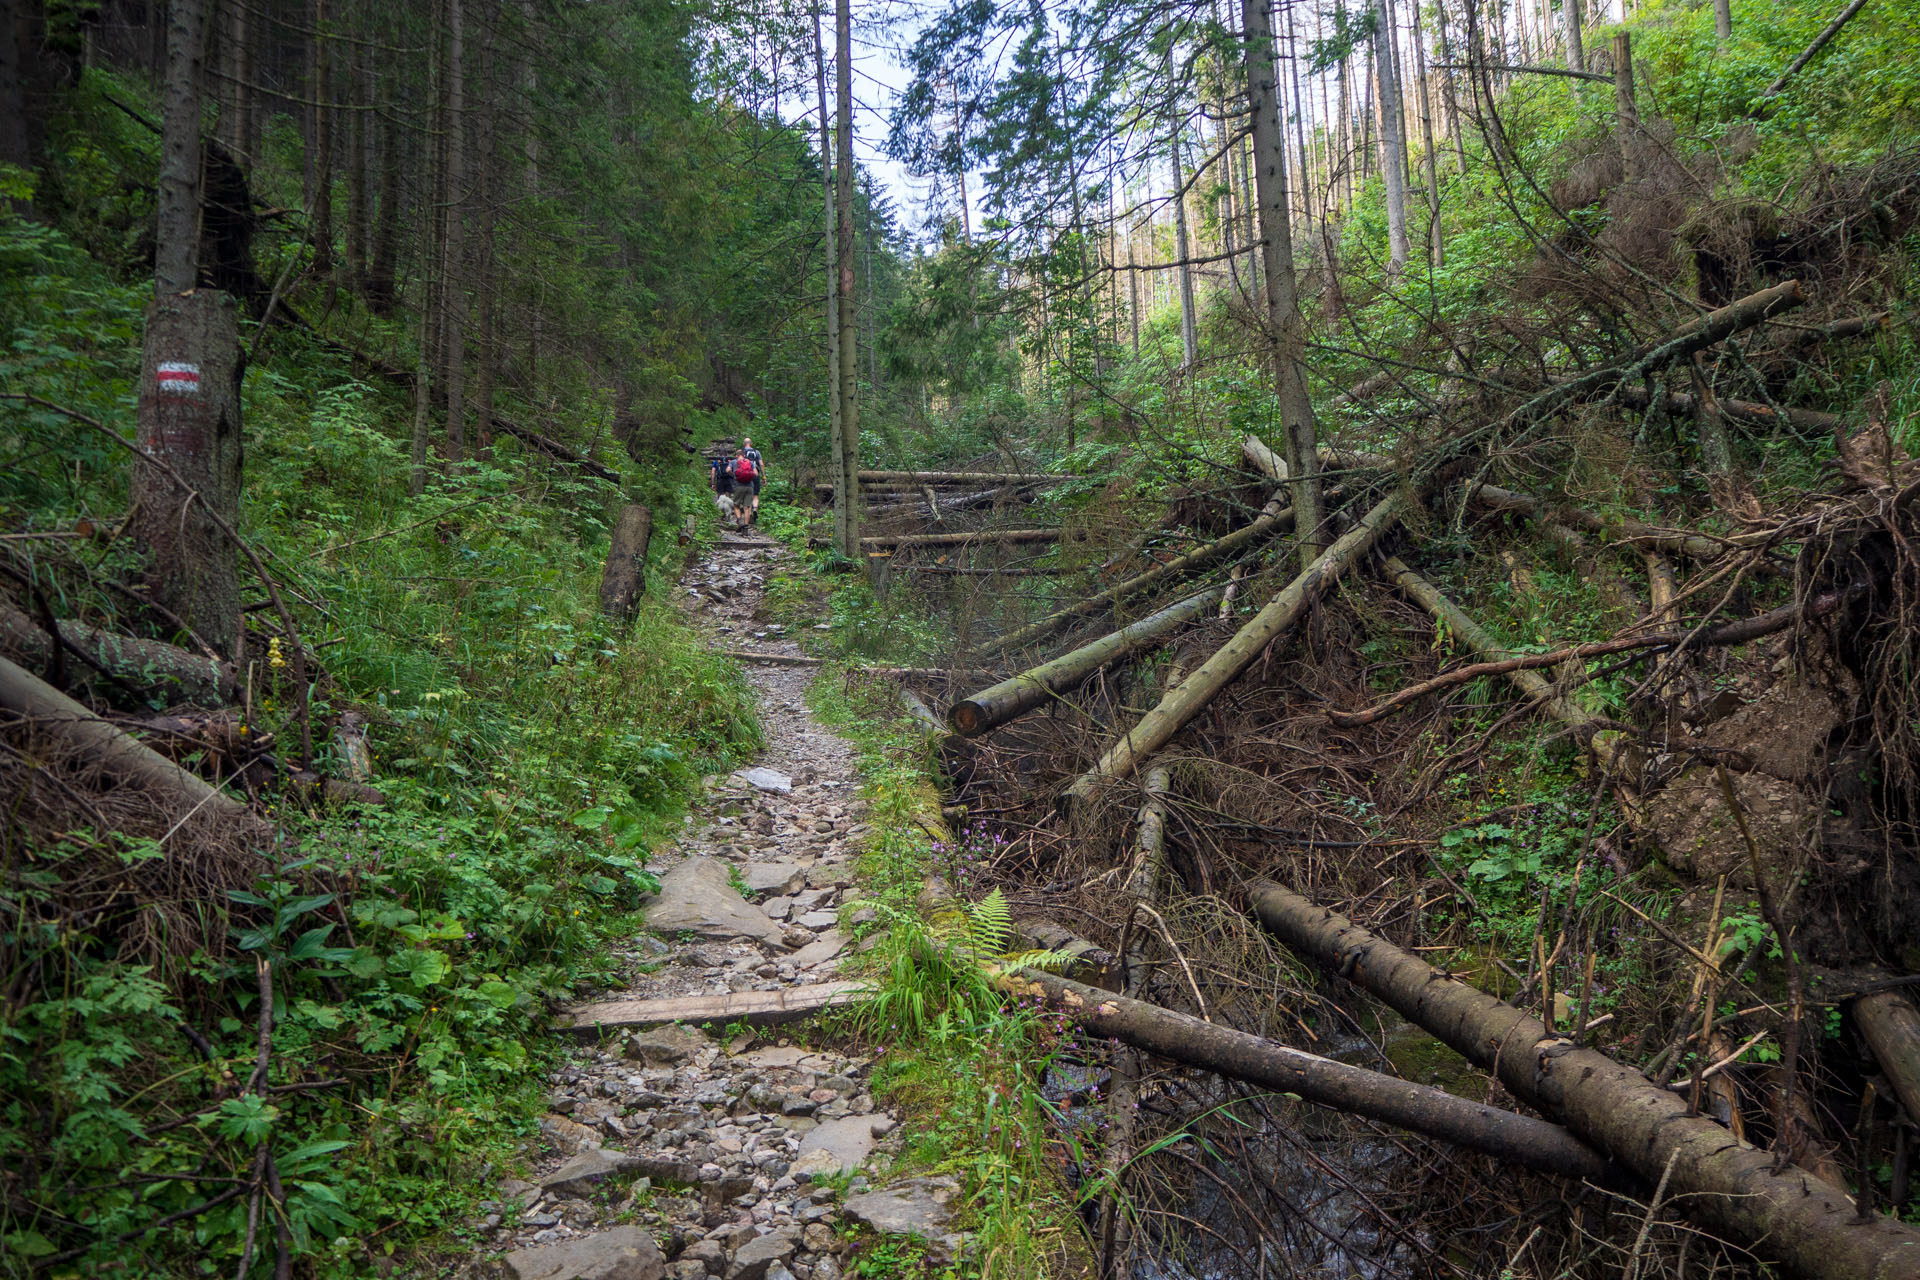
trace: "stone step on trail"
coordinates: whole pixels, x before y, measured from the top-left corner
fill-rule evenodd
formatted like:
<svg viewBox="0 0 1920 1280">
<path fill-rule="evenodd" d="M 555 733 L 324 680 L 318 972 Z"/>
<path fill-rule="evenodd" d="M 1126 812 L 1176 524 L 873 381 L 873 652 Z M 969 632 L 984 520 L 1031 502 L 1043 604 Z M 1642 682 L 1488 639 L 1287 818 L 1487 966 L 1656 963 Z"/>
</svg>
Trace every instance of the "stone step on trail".
<svg viewBox="0 0 1920 1280">
<path fill-rule="evenodd" d="M 735 773 L 711 778 L 673 843 L 653 851 L 663 890 L 647 910 L 647 933 L 616 949 L 627 977 L 602 997 L 566 1009 L 560 1023 L 578 1034 L 549 1081 L 548 1106 L 528 1168 L 500 1182 L 477 1227 L 492 1247 L 471 1274 L 522 1280 L 844 1280 L 847 1224 L 859 1220 L 875 1231 L 918 1230 L 951 1251 L 953 1181 L 884 1177 L 900 1141 L 895 1119 L 878 1108 L 869 1085 L 870 1060 L 832 1048 L 774 1041 L 783 1027 L 856 999 L 858 984 L 833 978 L 852 943 L 839 921 L 870 918 L 873 908 L 859 903 L 854 863 L 868 830 L 850 746 L 812 718 L 805 703 L 812 665 L 756 663 L 746 668 L 764 730 L 765 750 Z M 765 585 L 787 554 L 776 546 L 721 546 L 687 572 L 678 605 L 725 650 L 748 636 L 798 650 L 783 630 L 758 617 Z M 818 1184 L 828 1174 L 849 1179 L 845 1193 Z"/>
</svg>

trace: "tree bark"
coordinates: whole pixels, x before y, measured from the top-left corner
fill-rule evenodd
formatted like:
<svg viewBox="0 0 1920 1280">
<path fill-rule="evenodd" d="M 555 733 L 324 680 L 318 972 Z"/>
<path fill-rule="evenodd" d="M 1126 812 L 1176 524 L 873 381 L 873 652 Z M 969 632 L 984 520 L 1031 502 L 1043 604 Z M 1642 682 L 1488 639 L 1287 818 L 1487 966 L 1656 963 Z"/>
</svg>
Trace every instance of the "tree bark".
<svg viewBox="0 0 1920 1280">
<path fill-rule="evenodd" d="M 464 0 L 448 0 L 447 98 L 443 127 L 446 155 L 443 182 L 442 214 L 445 220 L 444 255 L 440 293 L 442 301 L 441 339 L 448 455 L 453 463 L 463 462 L 467 453 L 465 363 L 465 328 L 467 304 L 464 240 L 467 189 L 466 144 L 467 121 L 465 11 Z"/>
<path fill-rule="evenodd" d="M 0 706 L 32 722 L 38 731 L 52 736 L 111 775 L 152 792 L 182 814 L 198 811 L 228 817 L 249 817 L 246 806 L 230 798 L 100 718 L 4 657 L 0 657 Z"/>
<path fill-rule="evenodd" d="M 1664 1180 L 1677 1207 L 1706 1228 L 1809 1280 L 1881 1280 L 1920 1273 L 1920 1230 L 1878 1215 L 1861 1220 L 1846 1192 L 1806 1173 L 1775 1176 L 1769 1155 L 1734 1142 L 1728 1132 L 1710 1120 L 1689 1114 L 1686 1101 L 1595 1050 L 1575 1047 L 1536 1019 L 1436 970 L 1349 921 L 1273 882 L 1255 880 L 1248 888 L 1260 924 L 1294 950 L 1362 987 L 1484 1069 L 1491 1070 L 1512 1094 L 1565 1126 L 1650 1184 Z"/>
<path fill-rule="evenodd" d="M 1001 543 L 1014 544 L 1058 541 L 1085 535 L 1070 533 L 1058 528 L 1041 529 L 987 530 L 968 532 L 950 532 L 923 534 L 882 534 L 861 537 L 860 548 L 964 546 Z"/>
<path fill-rule="evenodd" d="M 1582 11 L 1583 0 L 1561 0 L 1568 68 L 1575 71 L 1586 71 Z M 1725 4 L 1728 0 L 1716 0 L 1716 4 Z"/>
<path fill-rule="evenodd" d="M 308 201 L 309 237 L 313 253 L 310 270 L 318 278 L 326 278 L 333 271 L 333 123 L 331 106 L 332 92 L 329 43 L 326 31 L 329 19 L 328 0 L 312 0 L 310 15 L 313 27 L 308 43 L 310 60 L 308 84 L 311 101 L 312 187 Z"/>
<path fill-rule="evenodd" d="M 1069 811 L 1086 801 L 1104 781 L 1128 778 L 1139 762 L 1160 749 L 1303 614 L 1324 589 L 1358 561 L 1395 522 L 1403 498 L 1397 493 L 1382 500 L 1350 531 L 1333 544 L 1195 672 L 1167 694 L 1137 724 L 1125 732 L 1088 771 L 1082 774 L 1061 798 L 1061 807 Z"/>
<path fill-rule="evenodd" d="M 1732 24 L 1730 0 L 1713 0 L 1713 8 L 1715 20 L 1716 39 L 1722 45 L 1729 41 L 1732 35 Z"/>
<path fill-rule="evenodd" d="M 1131 597 L 1206 564 L 1234 554 L 1292 525 L 1292 511 L 1273 507 L 1239 530 L 1144 572 L 1128 580 L 1019 629 L 996 641 L 997 647 L 1010 652 L 1051 635 L 1070 623 L 1121 603 Z"/>
<path fill-rule="evenodd" d="M 384 109 L 376 115 L 374 161 L 379 183 L 365 289 L 369 309 L 382 316 L 391 314 L 396 298 L 397 254 L 399 239 L 401 149 L 395 123 Z"/>
<path fill-rule="evenodd" d="M 823 183 L 825 280 L 826 284 L 825 341 L 828 355 L 829 455 L 834 510 L 832 545 L 837 554 L 850 559 L 856 555 L 856 542 L 848 521 L 858 498 L 856 487 L 846 484 L 845 441 L 841 421 L 842 408 L 840 376 L 838 238 L 827 62 L 818 19 L 813 26 L 816 89 L 819 118 L 819 158 Z"/>
<path fill-rule="evenodd" d="M 1311 564 L 1321 549 L 1323 512 L 1315 451 L 1316 432 L 1304 367 L 1304 329 L 1298 307 L 1291 236 L 1285 145 L 1277 112 L 1277 85 L 1272 32 L 1265 0 L 1242 0 L 1249 102 L 1252 118 L 1254 163 L 1264 278 L 1265 342 L 1283 429 L 1291 492 L 1303 566 Z"/>
<path fill-rule="evenodd" d="M 119 635 L 71 619 L 56 622 L 61 642 L 68 651 L 83 655 L 86 663 L 69 664 L 69 676 L 79 676 L 73 683 L 106 691 L 117 683 L 144 696 L 201 707 L 222 707 L 233 701 L 235 686 L 233 666 L 161 642 Z M 44 665 L 53 659 L 52 641 L 39 622 L 0 601 L 0 644 L 31 664 Z"/>
<path fill-rule="evenodd" d="M 1165 1058 L 1304 1099 L 1345 1113 L 1362 1116 L 1492 1155 L 1503 1161 L 1566 1178 L 1604 1183 L 1621 1181 L 1612 1163 L 1559 1125 L 1463 1099 L 1440 1090 L 1306 1053 L 1253 1035 L 1032 969 L 1019 969 L 1000 978 L 1002 989 L 1037 999 L 1098 1036 L 1117 1040 Z"/>
<path fill-rule="evenodd" d="M 1821 31 L 1803 52 L 1760 94 L 1759 103 L 1763 105 L 1783 91 L 1789 81 L 1807 66 L 1811 61 L 1865 5 L 1866 0 L 1854 0 L 1825 28 Z"/>
<path fill-rule="evenodd" d="M 148 308 L 140 388 L 138 445 L 172 466 L 189 488 L 185 490 L 161 469 L 141 459 L 132 468 L 130 533 L 150 552 L 155 598 L 230 659 L 239 657 L 242 632 L 236 551 L 210 512 L 238 526 L 242 471 L 241 384 L 243 361 L 237 330 L 237 308 L 232 296 L 209 289 L 183 293 L 163 292 Z"/>
<path fill-rule="evenodd" d="M 629 502 L 622 507 L 616 522 L 600 588 L 599 598 L 601 610 L 605 615 L 623 622 L 631 618 L 645 589 L 644 569 L 653 521 L 651 510 L 643 503 Z"/>
<path fill-rule="evenodd" d="M 1445 261 L 1438 168 L 1438 152 L 1432 119 L 1432 95 L 1419 0 L 1413 0 L 1412 15 L 1416 81 L 1418 85 L 1418 108 L 1422 132 L 1428 193 L 1429 221 L 1429 252 L 1431 264 L 1435 267 L 1443 266 Z"/>
<path fill-rule="evenodd" d="M 1611 44 L 1616 104 L 1616 115 L 1623 140 L 1631 137 L 1638 128 L 1639 119 L 1632 64 L 1630 33 L 1620 32 L 1613 36 Z M 1628 162 L 1631 173 L 1631 158 Z"/>
<path fill-rule="evenodd" d="M 1083 646 L 954 703 L 948 710 L 948 721 L 962 737 L 974 738 L 1018 717 L 1077 687 L 1097 672 L 1160 641 L 1186 624 L 1204 617 L 1221 598 L 1225 587 L 1213 587 L 1139 620 Z"/>
<path fill-rule="evenodd" d="M 346 285 L 355 294 L 364 296 L 368 271 L 369 213 L 369 109 L 372 104 L 368 74 L 364 69 L 365 50 L 352 50 L 348 54 L 346 72 L 341 81 L 349 104 L 346 134 L 347 225 L 343 239 Z"/>
<path fill-rule="evenodd" d="M 845 518 L 845 546 L 836 549 L 849 558 L 857 558 L 865 543 L 860 536 L 860 500 L 855 476 L 859 455 L 854 254 L 853 190 L 854 184 L 852 64 L 850 0 L 836 0 L 837 132 L 834 174 L 836 217 L 837 338 L 839 357 L 837 392 L 840 401 L 841 477 L 845 501 L 836 504 L 836 512 Z"/>
<path fill-rule="evenodd" d="M 1182 156 L 1183 123 L 1176 118 L 1169 140 L 1169 152 L 1173 181 L 1172 198 L 1177 252 L 1176 270 L 1180 307 L 1180 327 L 1183 357 L 1182 369 L 1192 369 L 1197 363 L 1197 329 L 1186 203 L 1186 181 Z M 1177 104 L 1179 87 L 1175 82 L 1174 54 L 1170 44 L 1166 58 L 1166 67 L 1170 88 Z"/>
<path fill-rule="evenodd" d="M 0 162 L 30 172 L 34 166 L 34 143 L 29 125 L 25 70 L 19 20 L 16 14 L 16 0 L 0 0 Z M 15 211 L 24 215 L 32 208 L 28 200 L 15 200 L 10 202 Z"/>
<path fill-rule="evenodd" d="M 1387 273 L 1390 280 L 1404 271 L 1409 254 L 1406 200 L 1407 153 L 1404 134 L 1403 103 L 1393 53 L 1393 12 L 1391 0 L 1374 0 L 1375 32 L 1374 45 L 1383 147 L 1382 163 L 1388 220 L 1389 253 Z"/>
<path fill-rule="evenodd" d="M 1920 1013 L 1900 991 L 1886 991 L 1861 997 L 1853 1004 L 1852 1015 L 1910 1120 L 1920 1115 Z"/>
<path fill-rule="evenodd" d="M 157 184 L 157 209 L 155 286 L 158 296 L 184 294 L 196 285 L 203 167 L 201 134 L 204 54 L 206 42 L 206 0 L 173 0 L 168 9 L 167 60 L 161 158 Z"/>
</svg>

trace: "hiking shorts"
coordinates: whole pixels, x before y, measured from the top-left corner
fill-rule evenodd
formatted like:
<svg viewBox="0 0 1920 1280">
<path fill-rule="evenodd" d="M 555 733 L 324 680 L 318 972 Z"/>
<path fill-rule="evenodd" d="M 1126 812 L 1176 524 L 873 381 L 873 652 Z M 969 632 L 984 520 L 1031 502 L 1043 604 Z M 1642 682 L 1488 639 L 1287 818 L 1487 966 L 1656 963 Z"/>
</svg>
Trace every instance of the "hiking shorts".
<svg viewBox="0 0 1920 1280">
<path fill-rule="evenodd" d="M 763 482 L 763 477 L 756 474 L 756 478 L 751 482 L 752 494 L 757 498 L 761 493 Z"/>
</svg>

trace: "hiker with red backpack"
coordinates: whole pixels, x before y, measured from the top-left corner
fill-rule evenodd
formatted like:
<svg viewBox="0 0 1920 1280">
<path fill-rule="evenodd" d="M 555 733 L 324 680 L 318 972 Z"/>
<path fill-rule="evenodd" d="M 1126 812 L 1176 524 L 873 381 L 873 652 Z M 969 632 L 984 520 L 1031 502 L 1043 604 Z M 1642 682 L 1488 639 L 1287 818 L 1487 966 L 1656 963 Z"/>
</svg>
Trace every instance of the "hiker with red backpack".
<svg viewBox="0 0 1920 1280">
<path fill-rule="evenodd" d="M 751 525 L 757 517 L 763 478 L 756 451 L 751 449 L 750 439 L 740 447 L 727 470 L 728 478 L 732 481 L 734 504 L 745 513 L 744 524 Z"/>
</svg>

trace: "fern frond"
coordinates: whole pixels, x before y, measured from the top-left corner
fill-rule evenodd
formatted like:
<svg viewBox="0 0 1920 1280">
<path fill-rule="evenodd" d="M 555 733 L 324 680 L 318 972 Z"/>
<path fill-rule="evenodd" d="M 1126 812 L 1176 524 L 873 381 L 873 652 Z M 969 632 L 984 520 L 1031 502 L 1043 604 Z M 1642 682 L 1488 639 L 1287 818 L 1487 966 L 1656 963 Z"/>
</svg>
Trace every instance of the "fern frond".
<svg viewBox="0 0 1920 1280">
<path fill-rule="evenodd" d="M 1050 973 L 1064 973 L 1072 967 L 1078 957 L 1074 953 L 1062 950 L 1032 950 L 1011 955 L 1005 958 L 1004 963 L 1008 968 L 1031 968 Z"/>
<path fill-rule="evenodd" d="M 969 906 L 970 924 L 968 942 L 969 949 L 978 954 L 996 956 L 1004 953 L 1012 933 L 1011 911 L 1002 890 L 996 886 L 985 898 Z"/>
</svg>

